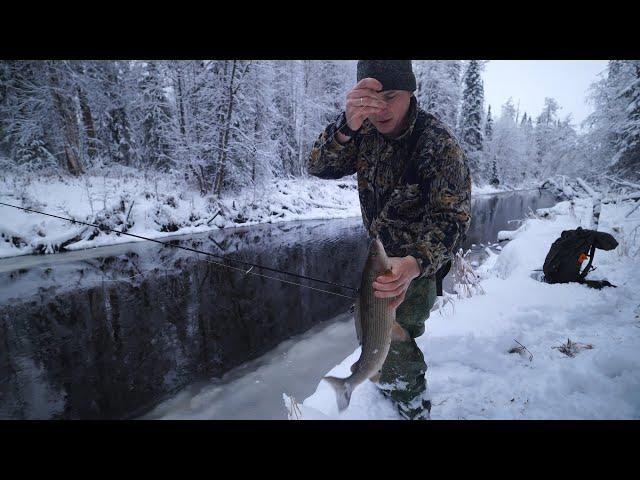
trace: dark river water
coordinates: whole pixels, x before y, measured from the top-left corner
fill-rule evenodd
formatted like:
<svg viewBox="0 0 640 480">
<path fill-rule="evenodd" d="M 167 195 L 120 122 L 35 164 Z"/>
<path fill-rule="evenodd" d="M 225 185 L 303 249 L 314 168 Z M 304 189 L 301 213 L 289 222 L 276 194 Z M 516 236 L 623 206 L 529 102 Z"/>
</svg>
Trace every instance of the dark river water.
<svg viewBox="0 0 640 480">
<path fill-rule="evenodd" d="M 77 252 L 0 260 L 0 419 L 116 419 L 141 417 L 189 385 L 221 379 L 230 372 L 240 379 L 242 367 L 304 334 L 306 339 L 321 325 L 339 317 L 345 319 L 352 300 L 224 268 L 201 255 L 148 242 L 142 242 Z M 170 240 L 178 244 L 262 265 L 356 287 L 368 243 L 360 218 L 341 220 L 293 222 L 222 230 Z M 495 243 L 498 230 L 514 230 L 529 209 L 552 206 L 556 201 L 550 193 L 534 191 L 473 197 L 473 219 L 465 246 Z M 316 354 L 331 367 L 354 350 L 349 343 L 350 350 Z"/>
</svg>

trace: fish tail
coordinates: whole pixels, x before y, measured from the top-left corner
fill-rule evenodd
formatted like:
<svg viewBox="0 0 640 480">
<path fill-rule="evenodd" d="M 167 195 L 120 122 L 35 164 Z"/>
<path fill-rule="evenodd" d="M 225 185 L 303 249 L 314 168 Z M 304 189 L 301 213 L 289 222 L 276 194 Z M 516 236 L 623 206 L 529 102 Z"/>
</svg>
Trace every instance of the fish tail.
<svg viewBox="0 0 640 480">
<path fill-rule="evenodd" d="M 339 411 L 345 410 L 348 406 L 350 402 L 350 398 L 352 393 L 352 388 L 346 378 L 340 378 L 329 376 L 323 378 L 332 386 L 336 393 L 337 402 Z"/>
</svg>

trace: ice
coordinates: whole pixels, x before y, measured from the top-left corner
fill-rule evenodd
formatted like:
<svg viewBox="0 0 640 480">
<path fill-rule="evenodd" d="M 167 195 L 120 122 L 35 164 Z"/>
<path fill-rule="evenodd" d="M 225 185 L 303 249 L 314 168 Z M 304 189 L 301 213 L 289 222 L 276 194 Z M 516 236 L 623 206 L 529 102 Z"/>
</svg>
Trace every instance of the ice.
<svg viewBox="0 0 640 480">
<path fill-rule="evenodd" d="M 354 326 L 351 314 L 345 314 L 314 327 L 303 334 L 289 339 L 270 352 L 255 360 L 244 364 L 227 373 L 220 379 L 189 386 L 175 396 L 159 405 L 142 418 L 148 419 L 287 419 L 290 403 L 282 404 L 290 398 L 301 399 L 313 392 L 314 387 L 323 372 L 357 345 Z M 328 418 L 326 415 L 306 405 L 303 409 L 304 418 Z"/>
</svg>

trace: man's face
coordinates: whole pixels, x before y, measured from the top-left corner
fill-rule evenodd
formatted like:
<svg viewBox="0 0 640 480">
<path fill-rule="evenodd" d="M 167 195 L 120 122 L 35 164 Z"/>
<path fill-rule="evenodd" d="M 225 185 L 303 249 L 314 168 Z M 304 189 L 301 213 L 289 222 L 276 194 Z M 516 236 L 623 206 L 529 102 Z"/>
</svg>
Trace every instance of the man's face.
<svg viewBox="0 0 640 480">
<path fill-rule="evenodd" d="M 368 117 L 371 122 L 380 133 L 385 135 L 394 136 L 400 134 L 403 127 L 403 122 L 408 111 L 410 104 L 411 92 L 402 90 L 388 90 L 381 93 L 387 103 L 387 107 L 379 113 L 373 114 Z"/>
</svg>

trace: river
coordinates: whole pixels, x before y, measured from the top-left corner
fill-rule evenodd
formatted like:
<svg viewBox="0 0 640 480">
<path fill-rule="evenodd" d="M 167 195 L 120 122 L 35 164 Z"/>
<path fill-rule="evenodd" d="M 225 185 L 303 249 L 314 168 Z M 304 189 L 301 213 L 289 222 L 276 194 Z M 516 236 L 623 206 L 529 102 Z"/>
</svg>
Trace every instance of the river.
<svg viewBox="0 0 640 480">
<path fill-rule="evenodd" d="M 221 267 L 207 257 L 147 241 L 75 252 L 0 260 L 0 419 L 92 419 L 153 418 L 286 419 L 282 392 L 301 400 L 313 392 L 322 375 L 357 348 L 349 307 L 352 300 Z M 203 234 L 171 238 L 171 242 L 257 264 L 356 287 L 368 244 L 360 218 L 339 220 L 292 222 L 213 231 Z M 528 210 L 551 206 L 557 202 L 549 192 L 532 191 L 474 197 L 471 225 L 464 248 L 472 248 L 480 254 L 486 245 L 495 244 L 498 230 L 515 229 Z"/>
</svg>

